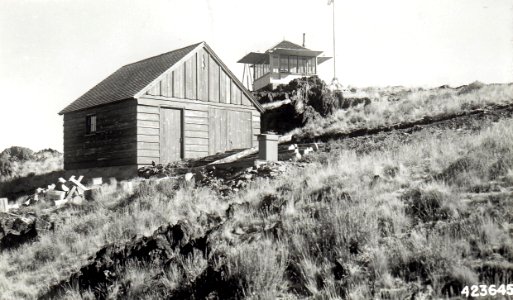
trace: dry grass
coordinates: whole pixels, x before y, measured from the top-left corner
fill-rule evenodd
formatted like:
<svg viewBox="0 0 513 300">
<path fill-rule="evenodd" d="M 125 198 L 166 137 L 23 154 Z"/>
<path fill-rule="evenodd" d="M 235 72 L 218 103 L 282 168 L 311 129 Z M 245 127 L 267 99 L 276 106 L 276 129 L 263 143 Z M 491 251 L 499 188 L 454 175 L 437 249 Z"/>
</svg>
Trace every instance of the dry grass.
<svg viewBox="0 0 513 300">
<path fill-rule="evenodd" d="M 61 154 L 53 150 L 44 150 L 32 155 L 31 150 L 27 149 L 30 153 L 30 157 L 26 160 L 10 159 L 4 155 L 0 157 L 0 197 L 7 197 L 13 200 L 18 196 L 33 193 L 36 188 L 45 186 L 50 183 L 55 181 L 64 174 L 63 167 L 63 158 Z"/>
<path fill-rule="evenodd" d="M 333 133 L 345 133 L 364 128 L 369 129 L 415 121 L 427 117 L 450 115 L 495 105 L 513 104 L 513 84 L 496 84 L 494 85 L 485 85 L 476 89 L 469 88 L 465 90 L 449 89 L 432 89 L 428 90 L 418 89 L 393 89 L 389 90 L 383 89 L 378 90 L 368 89 L 367 94 L 371 99 L 370 104 L 366 105 L 362 104 L 345 110 L 338 110 L 331 116 L 311 122 L 304 127 L 296 130 L 291 133 L 310 136 Z"/>
<path fill-rule="evenodd" d="M 243 203 L 211 238 L 210 252 L 205 257 L 199 251 L 185 257 L 177 254 L 177 260 L 167 268 L 147 262 L 129 261 L 119 269 L 122 274 L 111 288 L 111 296 L 132 299 L 154 299 L 166 296 L 197 279 L 209 266 L 224 267 L 223 279 L 240 292 L 241 298 L 254 299 L 284 298 L 343 299 L 368 299 L 418 297 L 458 296 L 463 284 L 504 284 L 509 282 L 513 273 L 513 240 L 509 231 L 513 222 L 512 192 L 513 182 L 513 120 L 507 119 L 479 131 L 441 131 L 436 134 L 424 131 L 416 132 L 405 138 L 392 134 L 364 152 L 348 149 L 343 142 L 330 144 L 331 152 L 317 153 L 306 167 L 298 168 L 275 180 L 259 179 L 229 200 L 221 200 L 213 190 L 172 180 L 136 182 L 134 193 L 120 190 L 114 182 L 95 194 L 96 201 L 81 208 L 73 208 L 73 218 L 66 218 L 67 210 L 60 215 L 67 221 L 52 232 L 42 233 L 38 241 L 0 254 L 0 290 L 4 299 L 34 298 L 52 284 L 65 277 L 85 263 L 87 258 L 105 244 L 128 241 L 135 235 L 149 235 L 162 224 L 188 220 L 197 235 L 202 235 L 208 226 L 204 214 L 223 216 L 230 203 Z M 419 103 L 443 113 L 461 109 L 470 102 L 484 105 L 511 102 L 511 85 L 499 93 L 491 86 L 463 94 L 452 94 L 443 100 L 429 99 L 429 92 L 419 91 L 410 96 L 413 109 L 388 101 L 386 105 L 396 117 L 384 118 L 378 106 L 356 109 L 351 113 L 392 123 L 421 115 Z M 70 286 L 66 294 L 67 299 L 91 299 L 94 293 Z M 494 92 L 498 93 L 495 100 L 484 100 Z M 451 96 L 457 104 L 445 104 Z M 353 125 L 339 121 L 340 128 Z"/>
<path fill-rule="evenodd" d="M 51 157 L 40 161 L 36 160 L 32 160 L 24 162 L 13 162 L 13 168 L 16 175 L 13 177 L 25 177 L 31 174 L 36 175 L 42 174 L 54 171 L 63 170 L 63 157 Z"/>
<path fill-rule="evenodd" d="M 0 278 L 6 278 L 0 283 L 2 287 L 2 296 L 8 299 L 36 297 L 39 292 L 74 271 L 101 247 L 107 244 L 128 241 L 136 235 L 149 235 L 162 224 L 176 222 L 182 219 L 196 220 L 202 213 L 219 213 L 225 206 L 210 191 L 187 185 L 178 186 L 171 180 L 158 181 L 144 181 L 138 184 L 133 195 L 117 187 L 116 182 L 105 184 L 95 196 L 96 200 L 83 207 L 71 208 L 59 214 L 64 223 L 59 224 L 54 232 L 41 233 L 37 242 L 24 245 L 16 250 L 6 251 L 0 254 L 2 264 Z M 66 217 L 72 213 L 74 217 Z"/>
<path fill-rule="evenodd" d="M 34 176 L 61 170 L 63 169 L 63 157 L 61 153 L 51 149 L 47 149 L 34 153 L 31 149 L 20 147 L 12 147 L 6 149 L 0 153 L 0 182 L 6 181 L 21 177 Z"/>
<path fill-rule="evenodd" d="M 507 267 L 513 258 L 513 242 L 508 230 L 513 219 L 511 215 L 511 188 L 513 184 L 509 178 L 513 164 L 513 120 L 506 120 L 477 134 L 445 132 L 438 137 L 417 132 L 414 143 L 406 145 L 385 145 L 394 151 L 382 150 L 360 155 L 352 151 L 336 150 L 329 156 L 272 184 L 279 200 L 286 204 L 278 215 L 256 209 L 244 212 L 238 217 L 248 224 L 257 221 L 271 223 L 277 218 L 283 225 L 283 233 L 278 241 L 286 245 L 289 261 L 282 284 L 287 284 L 290 292 L 308 297 L 366 299 L 392 291 L 414 292 L 414 284 L 420 285 L 420 292 L 439 296 L 458 295 L 462 285 L 474 283 L 500 284 L 509 273 Z M 485 193 L 473 194 L 483 196 L 486 201 L 473 202 L 468 200 L 468 194 L 475 190 L 475 185 L 485 185 L 493 182 L 498 183 L 498 189 L 509 190 L 494 200 Z M 259 194 L 252 191 L 239 197 L 257 204 L 269 190 L 268 186 L 265 192 Z M 455 172 L 462 156 L 480 164 L 469 164 Z M 481 273 L 479 266 L 494 265 L 495 275 Z M 266 261 L 255 253 L 252 259 Z"/>
</svg>

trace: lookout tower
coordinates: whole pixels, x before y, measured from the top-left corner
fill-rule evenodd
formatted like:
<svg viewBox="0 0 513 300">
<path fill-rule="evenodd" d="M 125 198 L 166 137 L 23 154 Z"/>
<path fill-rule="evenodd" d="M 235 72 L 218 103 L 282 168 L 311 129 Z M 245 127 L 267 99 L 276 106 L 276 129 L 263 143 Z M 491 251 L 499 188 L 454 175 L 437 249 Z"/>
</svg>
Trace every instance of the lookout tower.
<svg viewBox="0 0 513 300">
<path fill-rule="evenodd" d="M 315 51 L 304 47 L 304 35 L 303 37 L 303 46 L 284 40 L 269 49 L 263 53 L 255 52 L 250 52 L 237 62 L 245 64 L 244 72 L 248 80 L 252 82 L 252 90 L 256 91 L 266 87 L 275 88 L 280 84 L 287 84 L 292 80 L 300 77 L 316 75 L 318 65 L 332 58 L 319 55 L 324 51 Z M 246 83 L 244 77 L 242 82 Z"/>
</svg>

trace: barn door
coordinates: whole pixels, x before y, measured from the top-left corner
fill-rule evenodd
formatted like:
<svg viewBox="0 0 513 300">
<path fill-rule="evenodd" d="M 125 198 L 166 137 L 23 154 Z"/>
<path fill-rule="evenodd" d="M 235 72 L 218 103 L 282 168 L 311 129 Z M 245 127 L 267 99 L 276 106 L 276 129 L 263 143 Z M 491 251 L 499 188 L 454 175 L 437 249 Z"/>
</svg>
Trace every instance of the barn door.
<svg viewBox="0 0 513 300">
<path fill-rule="evenodd" d="M 183 139 L 182 116 L 182 110 L 167 108 L 161 108 L 160 113 L 160 162 L 164 164 L 175 161 L 181 160 L 183 157 Z"/>
<path fill-rule="evenodd" d="M 251 132 L 251 112 L 231 111 L 227 111 L 227 130 L 228 128 L 227 137 L 227 149 L 238 149 L 251 148 L 252 133 Z"/>
<path fill-rule="evenodd" d="M 252 139 L 252 126 L 251 113 L 247 112 L 210 108 L 209 121 L 210 126 L 209 131 L 209 153 L 213 154 L 233 149 L 242 149 L 251 147 Z"/>
</svg>

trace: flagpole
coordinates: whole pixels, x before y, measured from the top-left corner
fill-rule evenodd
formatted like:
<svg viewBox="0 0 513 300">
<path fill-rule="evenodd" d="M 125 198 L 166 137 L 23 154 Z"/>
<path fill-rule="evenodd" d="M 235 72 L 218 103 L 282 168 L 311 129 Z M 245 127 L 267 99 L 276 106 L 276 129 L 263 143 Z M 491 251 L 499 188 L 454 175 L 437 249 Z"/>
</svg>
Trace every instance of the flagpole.
<svg viewBox="0 0 513 300">
<path fill-rule="evenodd" d="M 336 75 L 336 41 L 335 20 L 335 0 L 329 0 L 328 5 L 333 5 L 332 16 L 333 20 L 332 21 L 332 27 L 333 25 L 332 31 L 333 35 L 332 39 L 333 45 L 333 78 L 329 86 L 330 90 L 341 90 L 342 88 L 341 84 L 339 83 L 337 78 Z"/>
<path fill-rule="evenodd" d="M 336 79 L 336 54 L 335 31 L 335 0 L 332 0 L 333 10 L 333 49 L 333 70 L 334 68 L 333 81 L 337 80 Z"/>
</svg>

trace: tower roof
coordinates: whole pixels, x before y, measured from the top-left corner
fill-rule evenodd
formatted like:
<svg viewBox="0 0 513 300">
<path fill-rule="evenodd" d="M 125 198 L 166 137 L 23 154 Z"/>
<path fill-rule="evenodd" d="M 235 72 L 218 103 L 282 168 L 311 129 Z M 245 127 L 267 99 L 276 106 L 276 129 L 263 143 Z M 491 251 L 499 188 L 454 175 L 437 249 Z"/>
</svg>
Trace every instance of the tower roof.
<svg viewBox="0 0 513 300">
<path fill-rule="evenodd" d="M 318 64 L 322 63 L 330 59 L 332 57 L 319 57 L 318 56 L 324 51 L 319 51 L 311 50 L 307 48 L 291 42 L 286 40 L 283 40 L 269 49 L 265 53 L 255 52 L 251 52 L 246 55 L 237 61 L 238 63 L 253 64 L 262 64 L 269 63 L 269 54 L 272 53 L 287 55 L 305 56 L 307 57 L 318 57 L 318 59 Z"/>
<path fill-rule="evenodd" d="M 273 47 L 266 51 L 268 51 L 276 49 L 280 49 L 299 50 L 311 50 L 309 49 L 304 47 L 286 40 L 284 40 L 277 44 Z"/>
</svg>

